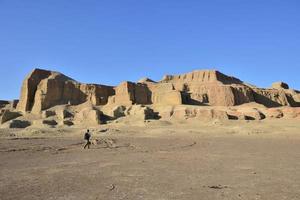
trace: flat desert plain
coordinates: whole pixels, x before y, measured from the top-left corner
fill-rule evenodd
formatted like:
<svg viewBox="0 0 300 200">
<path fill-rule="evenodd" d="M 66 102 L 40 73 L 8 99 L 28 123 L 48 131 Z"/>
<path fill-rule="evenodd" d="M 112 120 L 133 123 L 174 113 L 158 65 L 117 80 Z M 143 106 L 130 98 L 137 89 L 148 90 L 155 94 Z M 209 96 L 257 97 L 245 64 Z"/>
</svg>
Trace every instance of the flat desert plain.
<svg viewBox="0 0 300 200">
<path fill-rule="evenodd" d="M 64 199 L 69 200 L 112 200 L 116 199 L 141 200 L 193 199 L 216 200 L 300 200 L 300 125 L 299 120 L 275 120 L 252 121 L 214 121 L 202 122 L 189 120 L 179 121 L 149 121 L 133 124 L 128 121 L 103 125 L 93 128 L 89 127 L 33 129 L 0 129 L 0 200 L 33 200 L 37 199 L 50 200 Z M 83 150 L 83 135 L 86 128 L 91 128 L 93 144 L 90 149 Z"/>
</svg>

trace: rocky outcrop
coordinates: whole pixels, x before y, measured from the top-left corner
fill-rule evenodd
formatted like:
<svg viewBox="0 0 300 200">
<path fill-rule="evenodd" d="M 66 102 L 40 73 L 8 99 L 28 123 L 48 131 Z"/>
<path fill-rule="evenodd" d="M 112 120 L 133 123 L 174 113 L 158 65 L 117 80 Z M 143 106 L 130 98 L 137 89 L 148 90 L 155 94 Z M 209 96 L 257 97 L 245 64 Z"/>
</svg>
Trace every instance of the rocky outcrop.
<svg viewBox="0 0 300 200">
<path fill-rule="evenodd" d="M 280 118 L 284 116 L 298 116 L 298 111 L 282 110 L 269 110 L 264 113 L 257 110 L 240 111 L 210 108 L 209 106 L 219 107 L 231 107 L 241 105 L 248 103 L 257 103 L 269 108 L 286 106 L 287 108 L 292 107 L 300 107 L 300 91 L 290 89 L 286 83 L 280 82 L 274 83 L 270 89 L 259 88 L 243 82 L 237 78 L 225 75 L 215 70 L 200 70 L 180 75 L 167 75 L 161 81 L 156 82 L 148 78 L 143 78 L 136 83 L 127 81 L 122 83 L 115 87 L 95 84 L 85 84 L 74 80 L 58 72 L 49 71 L 40 69 L 34 69 L 26 78 L 23 83 L 19 102 L 15 101 L 13 103 L 4 101 L 0 101 L 0 109 L 3 116 L 4 110 L 14 110 L 17 103 L 17 110 L 24 113 L 39 114 L 43 119 L 52 120 L 56 120 L 60 124 L 77 124 L 84 123 L 88 120 L 90 124 L 95 125 L 100 124 L 103 116 L 102 110 L 111 119 L 127 116 L 140 116 L 146 119 L 155 112 L 150 108 L 157 106 L 163 107 L 158 114 L 163 118 L 180 118 L 191 117 L 207 119 L 255 119 L 260 120 L 266 117 L 275 118 Z M 70 112 L 68 107 L 82 106 L 77 112 Z M 198 106 L 197 109 L 187 107 L 183 108 L 177 107 L 181 105 L 189 105 Z M 203 109 L 199 106 L 207 107 L 210 109 Z M 288 115 L 288 111 L 295 114 Z"/>
<path fill-rule="evenodd" d="M 290 90 L 285 90 L 285 93 L 288 101 L 290 105 L 290 106 L 295 107 L 300 107 L 300 92 L 295 90 L 289 89 Z"/>
<path fill-rule="evenodd" d="M 42 123 L 46 125 L 52 126 L 53 127 L 57 125 L 58 123 L 54 120 L 43 120 Z"/>
<path fill-rule="evenodd" d="M 4 107 L 9 104 L 9 101 L 1 100 L 0 101 L 0 108 Z"/>
<path fill-rule="evenodd" d="M 173 90 L 171 91 L 166 92 L 162 91 L 156 91 L 153 93 L 152 100 L 154 104 L 163 105 L 181 105 L 183 103 L 182 96 L 181 92 L 176 90 Z"/>
<path fill-rule="evenodd" d="M 12 128 L 26 128 L 30 126 L 31 126 L 31 122 L 26 120 L 13 120 L 9 122 L 9 126 L 7 127 Z"/>
<path fill-rule="evenodd" d="M 140 83 L 126 82 L 124 82 L 115 88 L 115 96 L 111 97 L 109 103 L 114 104 L 123 105 L 142 104 L 151 104 L 151 94 L 146 84 Z"/>
<path fill-rule="evenodd" d="M 283 117 L 288 118 L 299 118 L 300 116 L 300 108 L 298 107 L 299 108 L 285 107 L 281 109 L 280 109 L 283 113 Z"/>
<path fill-rule="evenodd" d="M 74 120 L 74 124 L 80 125 L 95 126 L 96 126 L 102 123 L 101 118 L 102 114 L 103 113 L 98 110 L 91 107 L 88 107 L 83 109 L 78 113 L 76 114 Z"/>
<path fill-rule="evenodd" d="M 184 97 L 183 102 L 184 104 L 201 105 L 205 104 L 213 106 L 232 106 L 250 102 L 253 101 L 253 96 L 251 88 L 238 79 L 233 77 L 227 76 L 217 71 L 213 70 L 199 70 L 201 71 L 196 71 L 186 74 L 175 76 L 165 76 L 161 83 L 169 83 L 173 84 L 175 89 L 181 91 Z"/>
<path fill-rule="evenodd" d="M 179 107 L 175 107 L 173 111 L 172 110 L 172 114 L 171 118 L 174 119 L 183 119 L 196 118 L 199 120 L 203 120 L 222 119 L 228 119 L 228 116 L 226 112 L 222 110 L 213 109 L 209 108 L 197 108 Z"/>
<path fill-rule="evenodd" d="M 140 83 L 157 83 L 149 78 L 146 77 L 141 79 L 137 82 Z"/>
<path fill-rule="evenodd" d="M 272 88 L 277 89 L 289 89 L 289 87 L 287 83 L 281 82 L 276 82 L 272 84 Z"/>
<path fill-rule="evenodd" d="M 114 107 L 111 111 L 111 116 L 116 119 L 117 118 L 124 117 L 125 115 L 126 107 L 124 106 L 118 106 Z"/>
<path fill-rule="evenodd" d="M 178 82 L 185 83 L 216 83 L 216 82 L 224 84 L 240 84 L 243 82 L 238 79 L 234 77 L 227 76 L 223 74 L 216 70 L 198 70 L 190 73 L 179 75 L 167 75 L 159 82 L 176 83 L 180 83 Z"/>
<path fill-rule="evenodd" d="M 61 123 L 64 125 L 69 126 L 73 126 L 74 125 L 73 121 L 69 120 L 65 120 Z"/>
<path fill-rule="evenodd" d="M 42 118 L 47 118 L 53 116 L 57 115 L 56 114 L 56 112 L 51 110 L 44 110 L 46 111 L 42 111 Z"/>
<path fill-rule="evenodd" d="M 278 119 L 283 117 L 284 116 L 283 112 L 279 109 L 275 108 L 271 108 L 267 110 L 266 113 L 266 117 L 269 118 L 276 118 Z"/>
<path fill-rule="evenodd" d="M 20 100 L 18 104 L 17 109 L 24 112 L 30 111 L 34 113 L 39 113 L 44 110 L 56 105 L 66 104 L 75 105 L 89 101 L 95 105 L 106 104 L 109 96 L 113 95 L 114 93 L 113 87 L 109 86 L 100 85 L 92 84 L 84 84 L 77 82 L 70 78 L 60 73 L 56 72 L 46 71 L 48 70 L 34 69 L 24 81 L 22 86 Z"/>
<path fill-rule="evenodd" d="M 161 105 L 179 105 L 183 103 L 183 99 L 181 91 L 175 89 L 173 84 L 171 83 L 164 83 L 156 84 L 149 82 L 147 84 L 148 89 L 149 88 L 151 96 L 151 102 L 152 104 Z"/>
<path fill-rule="evenodd" d="M 266 106 L 267 107 L 289 106 L 291 106 L 288 100 L 286 92 L 282 90 L 272 89 L 261 89 L 255 88 L 253 89 L 254 93 L 254 101 L 260 104 L 262 104 Z"/>
<path fill-rule="evenodd" d="M 35 94 L 37 90 L 39 83 L 44 79 L 48 78 L 51 74 L 51 72 L 46 70 L 36 69 L 34 69 L 25 79 L 23 82 L 21 90 L 20 100 L 18 104 L 17 109 L 21 111 L 31 111 L 35 101 Z"/>
<path fill-rule="evenodd" d="M 20 116 L 21 116 L 21 114 L 17 112 L 15 112 L 8 110 L 4 110 L 2 114 L 1 112 L 0 119 L 0 124 L 2 124 L 6 122 L 16 118 Z"/>
<path fill-rule="evenodd" d="M 0 100 L 0 109 L 4 109 L 9 107 L 10 103 L 9 101 Z"/>
<path fill-rule="evenodd" d="M 156 108 L 155 111 L 158 111 L 161 118 L 165 120 L 180 120 L 187 119 L 206 120 L 210 120 L 214 119 L 227 120 L 229 119 L 229 116 L 226 111 L 227 110 L 209 107 L 195 106 L 178 105 L 180 106 L 161 106 Z"/>
<path fill-rule="evenodd" d="M 294 106 L 292 107 L 300 106 L 300 92 L 293 90 L 288 90 L 289 86 L 285 83 L 282 82 L 274 83 L 272 89 L 266 89 L 258 88 L 249 84 L 244 83 L 239 79 L 225 75 L 215 70 L 202 70 L 200 71 L 196 71 L 186 74 L 174 76 L 169 75 L 164 77 L 161 83 L 171 83 L 175 89 L 181 91 L 184 96 L 183 101 L 184 104 L 189 104 L 219 106 L 234 106 L 252 102 L 256 102 L 264 105 L 268 107 L 289 106 Z"/>
<path fill-rule="evenodd" d="M 146 106 L 137 105 L 133 105 L 133 106 L 128 107 L 125 112 L 125 115 L 131 117 L 136 120 L 141 120 L 156 119 L 157 117 L 155 112 L 150 108 Z"/>
</svg>

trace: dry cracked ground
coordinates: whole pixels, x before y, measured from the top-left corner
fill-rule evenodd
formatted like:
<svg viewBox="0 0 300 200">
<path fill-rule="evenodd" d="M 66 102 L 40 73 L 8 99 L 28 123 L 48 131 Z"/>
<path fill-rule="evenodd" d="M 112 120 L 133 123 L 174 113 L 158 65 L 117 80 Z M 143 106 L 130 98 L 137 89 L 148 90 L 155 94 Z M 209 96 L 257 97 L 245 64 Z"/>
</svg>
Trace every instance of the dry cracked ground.
<svg viewBox="0 0 300 200">
<path fill-rule="evenodd" d="M 300 121 L 284 120 L 264 120 L 266 121 L 202 122 L 185 121 L 179 122 L 170 122 L 152 121 L 136 126 L 129 124 L 111 124 L 92 129 L 93 137 L 93 144 L 89 150 L 83 150 L 82 134 L 85 128 L 51 129 L 28 129 L 20 130 L 0 129 L 0 200 L 7 200 L 63 199 L 72 200 L 122 199 L 135 200 L 198 199 L 213 200 L 221 199 L 236 200 L 257 200 L 261 199 L 270 200 L 300 200 Z"/>
</svg>

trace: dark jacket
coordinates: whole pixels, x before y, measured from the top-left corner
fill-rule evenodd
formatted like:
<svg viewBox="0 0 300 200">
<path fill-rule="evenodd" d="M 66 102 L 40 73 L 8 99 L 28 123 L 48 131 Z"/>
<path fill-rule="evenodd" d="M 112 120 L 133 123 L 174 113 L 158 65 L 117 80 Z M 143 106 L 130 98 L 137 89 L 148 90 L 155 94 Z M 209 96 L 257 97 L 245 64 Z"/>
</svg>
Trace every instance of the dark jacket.
<svg viewBox="0 0 300 200">
<path fill-rule="evenodd" d="M 84 140 L 88 140 L 89 141 L 91 137 L 91 135 L 88 131 L 86 134 L 85 132 L 84 139 Z"/>
</svg>

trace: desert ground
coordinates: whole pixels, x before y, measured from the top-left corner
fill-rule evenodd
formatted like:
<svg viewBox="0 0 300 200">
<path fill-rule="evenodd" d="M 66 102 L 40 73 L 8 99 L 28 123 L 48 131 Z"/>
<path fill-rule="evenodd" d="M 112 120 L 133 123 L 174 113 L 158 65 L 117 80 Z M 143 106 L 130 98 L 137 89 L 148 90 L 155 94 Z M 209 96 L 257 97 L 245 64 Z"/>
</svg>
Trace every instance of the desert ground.
<svg viewBox="0 0 300 200">
<path fill-rule="evenodd" d="M 184 199 L 227 200 L 296 200 L 300 199 L 300 125 L 299 120 L 267 119 L 262 121 L 224 121 L 220 120 L 208 121 L 185 120 L 179 121 L 160 121 L 151 120 L 133 124 L 129 121 L 120 121 L 95 127 L 52 128 L 38 129 L 31 128 L 21 129 L 0 129 L 0 200 L 71 199 L 106 200 L 110 199 L 149 200 Z M 86 128 L 91 128 L 93 144 L 90 149 L 83 150 L 83 134 Z"/>
</svg>

